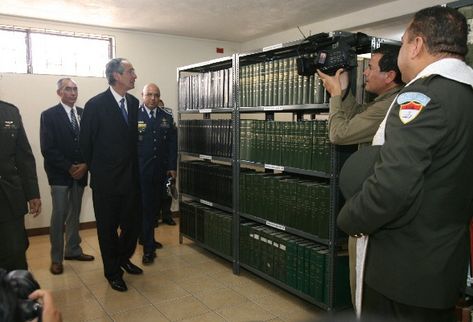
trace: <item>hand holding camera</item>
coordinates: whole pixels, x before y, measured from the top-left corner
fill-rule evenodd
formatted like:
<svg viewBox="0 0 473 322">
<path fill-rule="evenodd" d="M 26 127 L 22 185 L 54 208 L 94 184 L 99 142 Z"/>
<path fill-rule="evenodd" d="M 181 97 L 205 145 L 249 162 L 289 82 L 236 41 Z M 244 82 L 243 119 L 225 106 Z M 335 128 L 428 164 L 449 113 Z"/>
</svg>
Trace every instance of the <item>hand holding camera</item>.
<svg viewBox="0 0 473 322">
<path fill-rule="evenodd" d="M 345 69 L 338 69 L 334 76 L 329 76 L 331 75 L 326 74 L 319 70 L 317 72 L 322 81 L 323 85 L 332 97 L 335 96 L 340 96 L 344 90 L 348 87 L 348 73 L 343 70 Z"/>
</svg>

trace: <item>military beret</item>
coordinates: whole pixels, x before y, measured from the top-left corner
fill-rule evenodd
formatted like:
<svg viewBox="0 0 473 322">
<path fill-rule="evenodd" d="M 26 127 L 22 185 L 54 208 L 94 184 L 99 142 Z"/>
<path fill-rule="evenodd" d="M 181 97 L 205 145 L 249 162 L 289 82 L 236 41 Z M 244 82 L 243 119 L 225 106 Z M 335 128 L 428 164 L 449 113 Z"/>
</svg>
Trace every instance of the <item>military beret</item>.
<svg viewBox="0 0 473 322">
<path fill-rule="evenodd" d="M 368 177 L 374 173 L 374 164 L 378 159 L 381 146 L 377 145 L 378 146 L 370 146 L 364 147 L 352 154 L 345 162 L 339 174 L 339 187 L 345 199 L 349 199 L 354 195 L 361 190 L 363 183 Z"/>
</svg>

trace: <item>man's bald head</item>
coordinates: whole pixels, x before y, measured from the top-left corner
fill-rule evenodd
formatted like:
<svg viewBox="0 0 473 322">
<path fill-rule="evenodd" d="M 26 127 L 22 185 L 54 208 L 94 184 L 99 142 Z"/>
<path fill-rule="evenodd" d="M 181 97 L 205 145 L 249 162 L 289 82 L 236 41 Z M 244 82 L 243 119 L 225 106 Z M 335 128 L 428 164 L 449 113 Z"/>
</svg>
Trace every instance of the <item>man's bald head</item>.
<svg viewBox="0 0 473 322">
<path fill-rule="evenodd" d="M 157 107 L 160 100 L 160 91 L 159 87 L 155 84 L 154 83 L 150 83 L 145 85 L 142 92 L 142 96 L 143 102 L 146 107 L 150 109 L 153 109 Z"/>
</svg>

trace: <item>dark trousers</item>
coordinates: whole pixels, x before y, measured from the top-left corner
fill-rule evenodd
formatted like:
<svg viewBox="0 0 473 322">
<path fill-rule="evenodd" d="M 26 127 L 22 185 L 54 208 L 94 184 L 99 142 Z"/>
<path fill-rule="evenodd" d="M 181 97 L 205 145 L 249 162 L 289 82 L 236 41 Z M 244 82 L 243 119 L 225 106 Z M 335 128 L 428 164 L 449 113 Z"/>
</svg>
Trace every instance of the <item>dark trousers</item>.
<svg viewBox="0 0 473 322">
<path fill-rule="evenodd" d="M 363 294 L 363 302 L 361 320 L 363 322 L 455 322 L 454 308 L 446 309 L 435 309 L 412 306 L 396 302 L 386 297 L 365 284 L 364 283 Z M 407 288 L 405 292 L 410 292 Z"/>
<path fill-rule="evenodd" d="M 145 253 L 154 252 L 156 248 L 154 236 L 155 220 L 156 215 L 161 207 L 162 195 L 165 176 L 165 172 L 158 174 L 157 178 L 142 176 L 141 179 L 141 191 L 143 215 L 141 239 L 143 246 L 143 250 Z"/>
<path fill-rule="evenodd" d="M 111 279 L 123 276 L 123 271 L 120 266 L 123 263 L 128 261 L 135 251 L 137 239 L 140 231 L 141 219 L 139 205 L 139 194 L 135 192 L 125 195 L 111 195 L 104 193 L 100 193 L 93 191 L 93 202 L 97 226 L 97 232 L 104 268 L 104 274 L 107 279 Z M 120 232 L 118 234 L 118 228 L 120 228 Z"/>
<path fill-rule="evenodd" d="M 0 267 L 8 271 L 19 269 L 27 270 L 28 268 L 26 257 L 26 251 L 29 245 L 24 224 L 24 216 L 16 216 L 9 220 L 0 222 L 0 234 L 2 240 L 0 243 Z"/>
<path fill-rule="evenodd" d="M 164 196 L 161 199 L 160 208 L 158 215 L 158 218 L 160 214 L 162 219 L 164 221 L 172 219 L 171 207 L 172 205 L 172 198 L 168 196 Z M 165 192 L 163 192 L 163 196 L 165 194 Z"/>
</svg>

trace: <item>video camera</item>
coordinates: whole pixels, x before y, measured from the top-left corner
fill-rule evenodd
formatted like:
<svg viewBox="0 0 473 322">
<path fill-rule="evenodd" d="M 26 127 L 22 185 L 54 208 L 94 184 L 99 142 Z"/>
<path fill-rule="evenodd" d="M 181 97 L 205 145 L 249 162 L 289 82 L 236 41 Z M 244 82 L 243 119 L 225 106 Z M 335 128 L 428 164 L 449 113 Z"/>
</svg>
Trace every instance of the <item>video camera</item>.
<svg viewBox="0 0 473 322">
<path fill-rule="evenodd" d="M 36 301 L 29 299 L 28 296 L 34 291 L 40 288 L 40 286 L 31 273 L 25 270 L 16 270 L 6 273 L 4 269 L 0 269 L 1 287 L 4 288 L 2 296 L 7 296 L 11 299 L 6 299 L 5 304 L 11 301 L 15 302 L 15 299 L 13 299 L 7 294 L 13 294 L 16 298 L 16 314 L 20 321 L 29 321 L 37 318 L 41 319 L 42 309 L 41 304 Z"/>
<path fill-rule="evenodd" d="M 363 33 L 334 32 L 333 35 L 326 33 L 318 33 L 305 39 L 309 42 L 309 49 L 315 50 L 315 56 L 311 57 L 301 57 L 297 58 L 297 71 L 300 76 L 310 76 L 314 74 L 317 69 L 329 75 L 334 75 L 337 70 L 341 68 L 349 70 L 357 66 L 357 54 L 370 52 L 372 38 Z"/>
</svg>

